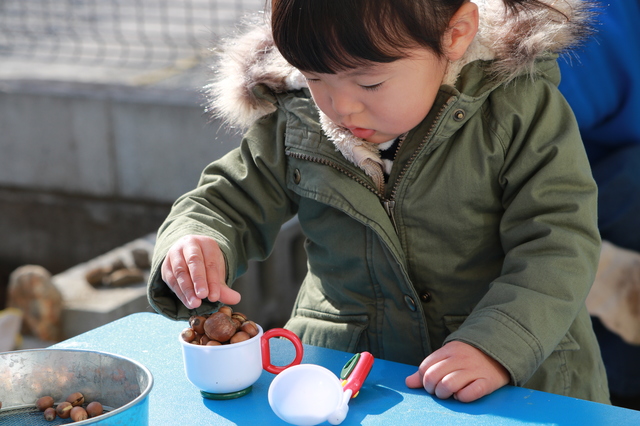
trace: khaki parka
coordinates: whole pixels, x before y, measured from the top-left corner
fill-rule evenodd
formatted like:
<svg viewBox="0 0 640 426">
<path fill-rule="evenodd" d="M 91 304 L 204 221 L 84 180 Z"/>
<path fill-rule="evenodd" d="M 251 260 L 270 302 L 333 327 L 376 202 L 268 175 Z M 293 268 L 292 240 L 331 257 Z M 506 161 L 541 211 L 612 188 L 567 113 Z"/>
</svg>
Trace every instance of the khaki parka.
<svg viewBox="0 0 640 426">
<path fill-rule="evenodd" d="M 149 301 L 157 311 L 171 318 L 185 319 L 194 314 L 214 311 L 218 305 L 206 302 L 196 310 L 187 310 L 161 280 L 159 268 L 169 248 L 182 236 L 193 234 L 215 237 L 225 255 L 229 286 L 247 267 L 249 259 L 264 259 L 271 251 L 280 226 L 296 214 L 306 238 L 308 269 L 287 327 L 299 335 L 304 343 L 351 352 L 369 350 L 375 357 L 415 365 L 444 344 L 455 339 L 473 345 L 497 360 L 508 370 L 513 385 L 608 403 L 606 376 L 584 301 L 596 274 L 600 245 L 596 214 L 596 189 L 573 114 L 558 90 L 559 74 L 555 54 L 538 56 L 532 69 L 505 81 L 489 77 L 491 61 L 475 60 L 465 64 L 454 84 L 442 84 L 432 111 L 401 143 L 387 184 L 381 185 L 336 149 L 319 123 L 319 113 L 305 88 L 277 91 L 259 83 L 252 90 L 257 99 L 274 106 L 274 111 L 257 119 L 246 132 L 239 148 L 206 167 L 197 188 L 180 198 L 159 231 L 149 286 Z"/>
</svg>

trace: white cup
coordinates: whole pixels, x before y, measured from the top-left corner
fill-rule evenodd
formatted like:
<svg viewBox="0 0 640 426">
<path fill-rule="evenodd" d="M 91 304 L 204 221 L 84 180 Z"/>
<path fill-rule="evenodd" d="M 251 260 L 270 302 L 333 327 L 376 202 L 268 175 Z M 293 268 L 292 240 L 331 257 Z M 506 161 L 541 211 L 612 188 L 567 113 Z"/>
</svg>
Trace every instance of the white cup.
<svg viewBox="0 0 640 426">
<path fill-rule="evenodd" d="M 253 384 L 259 379 L 263 369 L 276 374 L 291 366 L 300 364 L 303 354 L 303 348 L 299 338 L 293 332 L 280 328 L 275 328 L 263 333 L 262 328 L 258 325 L 258 334 L 250 339 L 242 342 L 217 346 L 208 346 L 196 345 L 185 342 L 179 335 L 178 339 L 181 343 L 186 376 L 191 383 L 199 389 L 204 397 L 214 399 L 229 399 L 239 397 L 249 392 Z M 275 366 L 271 364 L 269 341 L 271 337 L 284 337 L 292 342 L 296 351 L 296 355 L 293 361 L 285 366 Z"/>
</svg>

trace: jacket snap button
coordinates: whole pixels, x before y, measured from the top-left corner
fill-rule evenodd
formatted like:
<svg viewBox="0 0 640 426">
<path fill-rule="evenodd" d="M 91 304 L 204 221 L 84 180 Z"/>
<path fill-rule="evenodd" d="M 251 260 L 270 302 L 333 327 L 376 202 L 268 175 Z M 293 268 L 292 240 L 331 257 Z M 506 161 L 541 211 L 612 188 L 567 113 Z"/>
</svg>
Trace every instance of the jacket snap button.
<svg viewBox="0 0 640 426">
<path fill-rule="evenodd" d="M 299 170 L 299 169 L 296 168 L 294 171 L 293 176 L 294 182 L 295 184 L 299 184 L 301 180 L 301 174 Z"/>
<path fill-rule="evenodd" d="M 421 300 L 426 303 L 430 301 L 431 299 L 431 294 L 427 292 L 425 292 L 420 295 Z"/>
<path fill-rule="evenodd" d="M 455 121 L 460 121 L 464 120 L 465 116 L 466 115 L 464 110 L 460 109 L 458 109 L 453 112 L 453 117 Z"/>
<path fill-rule="evenodd" d="M 404 298 L 406 304 L 410 310 L 415 312 L 417 308 L 414 299 L 407 295 L 405 295 Z"/>
</svg>

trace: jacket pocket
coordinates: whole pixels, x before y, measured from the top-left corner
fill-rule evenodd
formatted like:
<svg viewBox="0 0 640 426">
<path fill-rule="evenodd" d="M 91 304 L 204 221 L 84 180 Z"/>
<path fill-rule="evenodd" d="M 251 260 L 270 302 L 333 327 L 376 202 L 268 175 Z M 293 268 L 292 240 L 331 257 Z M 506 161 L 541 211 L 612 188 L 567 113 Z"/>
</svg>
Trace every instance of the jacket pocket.
<svg viewBox="0 0 640 426">
<path fill-rule="evenodd" d="M 580 346 L 578 343 L 568 331 L 563 337 L 555 349 L 555 351 L 573 351 L 580 350 Z"/>
<path fill-rule="evenodd" d="M 299 308 L 295 312 L 295 316 L 288 321 L 285 327 L 298 335 L 303 343 L 311 345 L 334 349 L 350 353 L 357 352 L 363 345 L 364 332 L 368 325 L 368 317 L 365 315 L 339 315 Z"/>
<path fill-rule="evenodd" d="M 581 356 L 580 345 L 570 333 L 566 333 L 554 350 L 533 374 L 532 376 L 523 386 L 527 388 L 568 396 L 576 395 L 577 389 L 585 387 L 584 379 L 579 372 L 581 368 Z"/>
</svg>

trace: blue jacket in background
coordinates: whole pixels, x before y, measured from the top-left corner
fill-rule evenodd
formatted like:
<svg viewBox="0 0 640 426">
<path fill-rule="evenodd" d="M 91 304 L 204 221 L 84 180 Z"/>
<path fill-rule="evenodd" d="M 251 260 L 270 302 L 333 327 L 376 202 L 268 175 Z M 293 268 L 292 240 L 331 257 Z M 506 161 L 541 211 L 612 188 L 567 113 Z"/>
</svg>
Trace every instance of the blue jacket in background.
<svg viewBox="0 0 640 426">
<path fill-rule="evenodd" d="M 598 188 L 598 228 L 603 239 L 624 248 L 640 252 L 640 0 L 609 0 L 610 4 L 602 3 L 596 33 L 585 47 L 577 51 L 579 58 L 572 58 L 571 62 L 559 60 L 563 80 L 559 87 L 574 110 Z M 640 346 L 630 345 L 604 327 L 596 317 L 592 319 L 605 364 L 613 403 L 631 408 L 640 408 Z"/>
<path fill-rule="evenodd" d="M 595 163 L 623 145 L 640 145 L 640 0 L 611 0 L 608 4 L 602 6 L 601 13 L 597 18 L 596 32 L 587 45 L 577 51 L 578 56 L 559 60 L 562 75 L 561 90 L 571 105 L 576 115 L 590 160 Z"/>
</svg>

